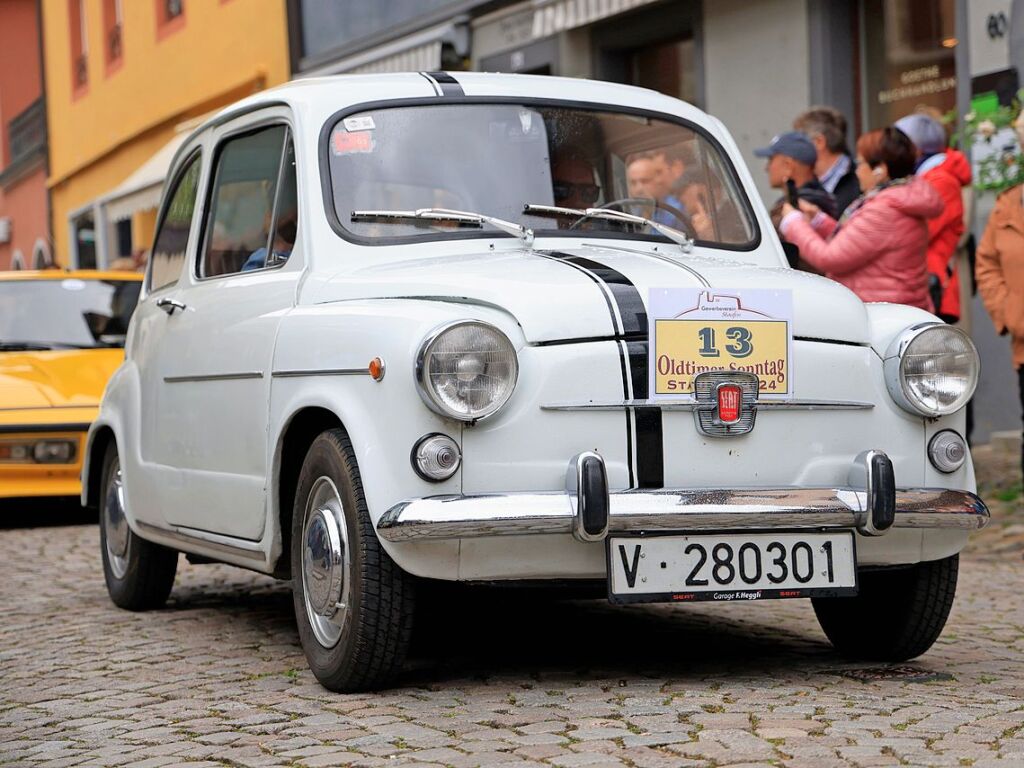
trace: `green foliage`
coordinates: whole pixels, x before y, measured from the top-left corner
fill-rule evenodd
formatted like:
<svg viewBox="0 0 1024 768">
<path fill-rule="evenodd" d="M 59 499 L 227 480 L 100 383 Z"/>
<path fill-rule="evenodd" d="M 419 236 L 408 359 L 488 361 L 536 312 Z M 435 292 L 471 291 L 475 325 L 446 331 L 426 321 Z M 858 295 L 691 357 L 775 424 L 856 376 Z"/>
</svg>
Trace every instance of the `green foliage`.
<svg viewBox="0 0 1024 768">
<path fill-rule="evenodd" d="M 1019 140 L 1010 145 L 1002 147 L 994 146 L 993 151 L 975 162 L 975 188 L 983 192 L 993 192 L 997 194 L 1011 187 L 1024 182 L 1024 158 Z M 992 146 L 995 138 L 1002 130 L 1014 128 L 1021 113 L 1024 100 L 1024 88 L 1009 106 L 1000 105 L 994 109 L 979 113 L 973 111 L 964 116 L 961 129 L 952 136 L 952 145 L 960 147 L 982 144 Z M 947 115 L 943 122 L 953 122 L 956 118 L 955 112 Z"/>
</svg>

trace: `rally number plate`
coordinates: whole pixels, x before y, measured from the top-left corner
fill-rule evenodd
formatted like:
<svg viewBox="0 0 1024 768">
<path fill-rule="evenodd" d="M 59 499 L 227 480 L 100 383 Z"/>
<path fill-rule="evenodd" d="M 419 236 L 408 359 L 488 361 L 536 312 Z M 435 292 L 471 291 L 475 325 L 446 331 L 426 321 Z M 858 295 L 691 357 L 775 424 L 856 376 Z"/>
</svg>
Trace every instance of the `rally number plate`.
<svg viewBox="0 0 1024 768">
<path fill-rule="evenodd" d="M 849 531 L 805 532 L 632 536 L 618 536 L 607 539 L 609 600 L 618 603 L 717 600 L 721 601 L 856 595 L 857 585 L 853 534 Z"/>
</svg>

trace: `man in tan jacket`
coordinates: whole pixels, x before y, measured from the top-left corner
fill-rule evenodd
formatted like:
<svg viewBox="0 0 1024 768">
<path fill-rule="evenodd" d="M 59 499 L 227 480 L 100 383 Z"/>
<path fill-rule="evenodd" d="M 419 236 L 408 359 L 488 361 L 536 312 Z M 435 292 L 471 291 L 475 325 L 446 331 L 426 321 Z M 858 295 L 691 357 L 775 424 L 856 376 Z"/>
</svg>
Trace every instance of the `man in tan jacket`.
<svg viewBox="0 0 1024 768">
<path fill-rule="evenodd" d="M 986 308 L 992 319 L 996 330 L 1000 335 L 1011 334 L 1013 363 L 1017 370 L 1021 391 L 1021 399 L 1024 406 L 1024 185 L 1018 185 L 999 195 L 976 252 L 976 273 L 978 288 Z"/>
</svg>

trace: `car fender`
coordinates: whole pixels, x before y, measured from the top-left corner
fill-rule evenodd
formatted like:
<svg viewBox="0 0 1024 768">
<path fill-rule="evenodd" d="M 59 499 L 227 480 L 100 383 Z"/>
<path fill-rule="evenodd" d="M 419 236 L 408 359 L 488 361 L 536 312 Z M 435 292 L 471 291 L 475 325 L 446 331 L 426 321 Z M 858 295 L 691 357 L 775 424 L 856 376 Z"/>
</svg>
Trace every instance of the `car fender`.
<svg viewBox="0 0 1024 768">
<path fill-rule="evenodd" d="M 462 492 L 462 467 L 446 482 L 429 482 L 419 477 L 411 466 L 411 452 L 418 438 L 433 433 L 447 434 L 461 446 L 463 430 L 473 428 L 431 411 L 418 393 L 415 371 L 416 357 L 425 338 L 439 326 L 467 319 L 490 323 L 506 334 L 518 351 L 525 343 L 521 329 L 510 315 L 494 307 L 443 301 L 396 299 L 375 299 L 296 307 L 281 323 L 273 361 L 268 447 L 269 491 L 267 530 L 272 540 L 269 548 L 275 561 L 281 554 L 281 487 L 284 437 L 297 415 L 313 407 L 331 412 L 344 427 L 353 446 L 371 521 L 375 524 L 390 507 L 406 499 L 432 495 L 457 494 Z M 419 575 L 458 571 L 458 541 L 398 545 L 382 542 L 389 554 L 407 571 Z M 384 377 L 378 382 L 368 374 L 368 363 L 376 357 L 384 362 Z"/>
</svg>

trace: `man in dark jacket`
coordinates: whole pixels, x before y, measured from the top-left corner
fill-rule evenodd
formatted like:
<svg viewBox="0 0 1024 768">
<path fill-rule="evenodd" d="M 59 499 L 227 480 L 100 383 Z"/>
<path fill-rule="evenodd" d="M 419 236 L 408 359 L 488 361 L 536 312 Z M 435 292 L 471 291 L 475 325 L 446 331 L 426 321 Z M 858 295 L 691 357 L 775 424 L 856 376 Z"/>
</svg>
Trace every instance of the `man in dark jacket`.
<svg viewBox="0 0 1024 768">
<path fill-rule="evenodd" d="M 808 135 L 817 153 L 815 172 L 824 188 L 834 195 L 840 215 L 861 193 L 854 165 L 847 146 L 847 122 L 842 113 L 832 107 L 818 106 L 801 113 L 794 121 L 793 128 Z"/>
<path fill-rule="evenodd" d="M 834 197 L 821 184 L 815 174 L 816 151 L 810 140 L 805 134 L 793 131 L 777 135 L 767 147 L 755 149 L 754 154 L 759 157 L 768 158 L 766 169 L 770 184 L 774 189 L 786 190 L 788 181 L 793 181 L 797 189 L 798 197 L 806 200 L 834 218 L 839 218 Z M 781 218 L 779 212 L 786 199 L 785 194 L 775 204 L 772 209 L 773 222 L 778 225 L 777 218 Z"/>
<path fill-rule="evenodd" d="M 768 158 L 766 169 L 770 185 L 776 189 L 787 190 L 787 182 L 792 181 L 796 187 L 798 197 L 811 203 L 834 218 L 839 218 L 835 198 L 820 183 L 814 171 L 817 156 L 814 146 L 806 134 L 794 131 L 776 135 L 767 147 L 753 150 L 755 155 Z M 770 212 L 772 221 L 777 231 L 782 218 L 782 207 L 787 201 L 787 195 L 783 194 L 774 204 Z M 793 267 L 808 271 L 817 271 L 799 259 L 796 251 L 787 249 L 787 257 Z"/>
</svg>

